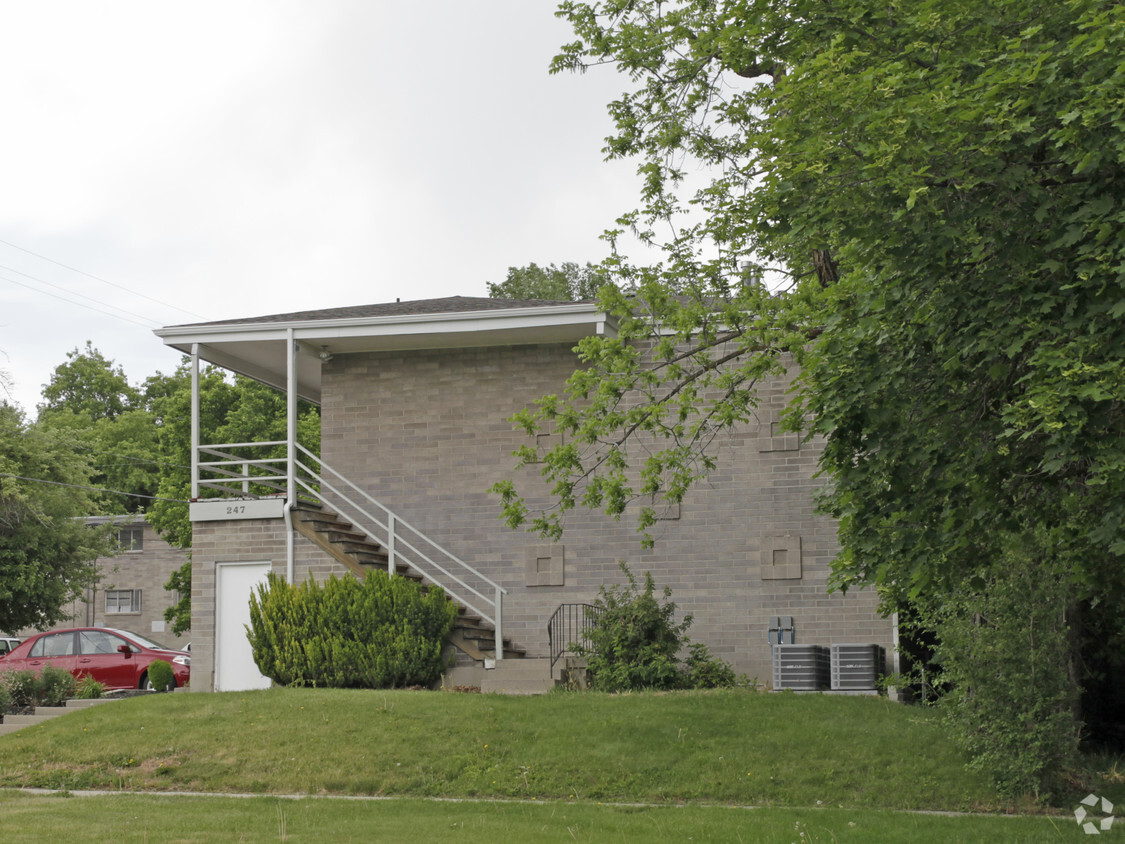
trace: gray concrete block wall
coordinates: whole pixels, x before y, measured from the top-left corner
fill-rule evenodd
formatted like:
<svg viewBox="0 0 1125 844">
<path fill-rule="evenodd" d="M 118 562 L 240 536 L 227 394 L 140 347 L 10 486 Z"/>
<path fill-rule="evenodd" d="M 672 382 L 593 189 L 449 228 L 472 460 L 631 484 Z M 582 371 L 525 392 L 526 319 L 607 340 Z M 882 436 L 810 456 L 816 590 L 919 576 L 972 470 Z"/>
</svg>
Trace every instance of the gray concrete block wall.
<svg viewBox="0 0 1125 844">
<path fill-rule="evenodd" d="M 619 521 L 578 509 L 566 517 L 564 585 L 528 585 L 528 556 L 539 553 L 543 541 L 535 535 L 509 530 L 500 522 L 498 500 L 486 491 L 496 481 L 514 475 L 532 507 L 551 504 L 535 465 L 514 473 L 512 452 L 528 440 L 506 419 L 544 393 L 558 393 L 578 362 L 567 345 L 543 345 L 338 355 L 323 371 L 323 458 L 388 507 L 507 588 L 504 633 L 535 656 L 547 654 L 546 622 L 559 603 L 592 600 L 602 584 L 622 582 L 618 561 L 625 559 L 638 577 L 650 569 L 659 589 L 669 585 L 680 611 L 696 618 L 690 634 L 745 673 L 765 679 L 771 675 L 765 632 L 770 615 L 793 615 L 799 643 L 872 642 L 891 648 L 891 622 L 878 617 L 873 593 L 826 594 L 828 566 L 836 550 L 834 523 L 813 513 L 814 470 L 819 444 L 774 432 L 792 374 L 768 382 L 762 389 L 757 423 L 718 436 L 719 469 L 687 495 L 677 518 L 658 522 L 656 548 L 642 550 L 630 512 Z M 765 537 L 800 535 L 802 576 L 799 580 L 762 580 L 759 562 Z"/>
<path fill-rule="evenodd" d="M 286 527 L 283 519 L 250 519 L 193 523 L 192 578 L 192 690 L 207 692 L 214 690 L 216 611 L 216 565 L 220 563 L 241 562 L 270 562 L 272 572 L 285 578 L 287 561 L 286 542 Z M 320 582 L 332 575 L 342 576 L 348 570 L 300 535 L 294 535 L 294 580 L 300 584 L 311 575 Z"/>
</svg>

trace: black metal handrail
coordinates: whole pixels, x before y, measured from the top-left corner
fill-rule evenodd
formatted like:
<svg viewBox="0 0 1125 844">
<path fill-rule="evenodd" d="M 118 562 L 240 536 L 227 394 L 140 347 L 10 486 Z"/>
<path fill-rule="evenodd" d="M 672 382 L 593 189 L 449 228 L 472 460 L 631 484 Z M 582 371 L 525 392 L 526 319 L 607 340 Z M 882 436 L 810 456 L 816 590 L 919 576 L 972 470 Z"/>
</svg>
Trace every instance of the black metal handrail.
<svg viewBox="0 0 1125 844">
<path fill-rule="evenodd" d="M 570 645 L 576 643 L 589 646 L 588 631 L 595 625 L 597 617 L 602 611 L 599 607 L 584 603 L 567 603 L 559 606 L 548 621 L 547 627 L 552 669 L 560 657 L 566 653 L 572 653 Z"/>
</svg>

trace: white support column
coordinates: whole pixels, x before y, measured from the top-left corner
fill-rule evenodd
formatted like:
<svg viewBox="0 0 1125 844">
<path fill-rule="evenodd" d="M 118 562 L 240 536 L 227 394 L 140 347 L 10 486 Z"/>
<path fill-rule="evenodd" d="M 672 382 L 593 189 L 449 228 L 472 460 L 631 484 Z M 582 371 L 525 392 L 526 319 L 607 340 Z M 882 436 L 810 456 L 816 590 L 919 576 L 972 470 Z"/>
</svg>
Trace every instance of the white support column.
<svg viewBox="0 0 1125 844">
<path fill-rule="evenodd" d="M 495 590 L 495 658 L 498 662 L 504 658 L 502 619 L 502 599 L 503 591 L 498 585 Z"/>
<path fill-rule="evenodd" d="M 287 380 L 287 497 L 284 511 L 286 527 L 286 582 L 291 585 L 295 582 L 295 542 L 291 511 L 297 501 L 296 460 L 298 381 L 297 374 L 297 356 L 299 348 L 295 341 L 293 329 L 288 327 L 286 334 Z"/>
<path fill-rule="evenodd" d="M 388 518 L 388 573 L 393 576 L 396 572 L 396 537 L 397 531 L 396 518 L 392 512 Z"/>
<path fill-rule="evenodd" d="M 296 454 L 298 389 L 297 372 L 297 361 L 298 345 L 294 339 L 294 333 L 292 328 L 288 328 L 286 334 L 287 370 L 287 500 L 291 503 L 296 502 Z"/>
<path fill-rule="evenodd" d="M 191 490 L 190 497 L 193 501 L 199 498 L 199 458 L 200 436 L 200 383 L 199 360 L 199 344 L 192 344 L 191 361 L 190 451 L 191 467 Z"/>
</svg>

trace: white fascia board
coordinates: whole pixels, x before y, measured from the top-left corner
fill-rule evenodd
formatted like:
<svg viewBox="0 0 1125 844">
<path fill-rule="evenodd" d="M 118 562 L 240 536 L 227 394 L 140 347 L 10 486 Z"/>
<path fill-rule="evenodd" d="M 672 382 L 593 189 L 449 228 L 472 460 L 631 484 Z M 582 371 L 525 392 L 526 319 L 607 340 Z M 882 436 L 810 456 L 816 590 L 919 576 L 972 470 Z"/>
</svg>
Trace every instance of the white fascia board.
<svg viewBox="0 0 1125 844">
<path fill-rule="evenodd" d="M 178 347 L 195 342 L 204 343 L 222 343 L 285 339 L 287 330 L 292 328 L 296 339 L 383 337 L 490 331 L 514 331 L 547 327 L 593 325 L 598 329 L 606 327 L 609 320 L 606 314 L 596 307 L 586 303 L 559 306 L 482 311 L 293 321 L 282 323 L 255 323 L 169 327 L 153 331 L 167 344 Z"/>
</svg>

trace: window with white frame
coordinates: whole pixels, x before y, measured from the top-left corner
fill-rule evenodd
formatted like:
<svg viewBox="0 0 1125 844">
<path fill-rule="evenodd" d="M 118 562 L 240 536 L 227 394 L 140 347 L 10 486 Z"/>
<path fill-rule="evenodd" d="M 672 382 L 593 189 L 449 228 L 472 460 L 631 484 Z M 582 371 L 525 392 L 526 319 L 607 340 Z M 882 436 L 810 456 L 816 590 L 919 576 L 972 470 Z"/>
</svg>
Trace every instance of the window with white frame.
<svg viewBox="0 0 1125 844">
<path fill-rule="evenodd" d="M 127 589 L 125 590 L 105 590 L 105 614 L 141 613 L 141 589 Z"/>
<path fill-rule="evenodd" d="M 139 527 L 123 528 L 118 531 L 118 546 L 120 551 L 139 551 L 143 550 L 143 528 Z"/>
</svg>

